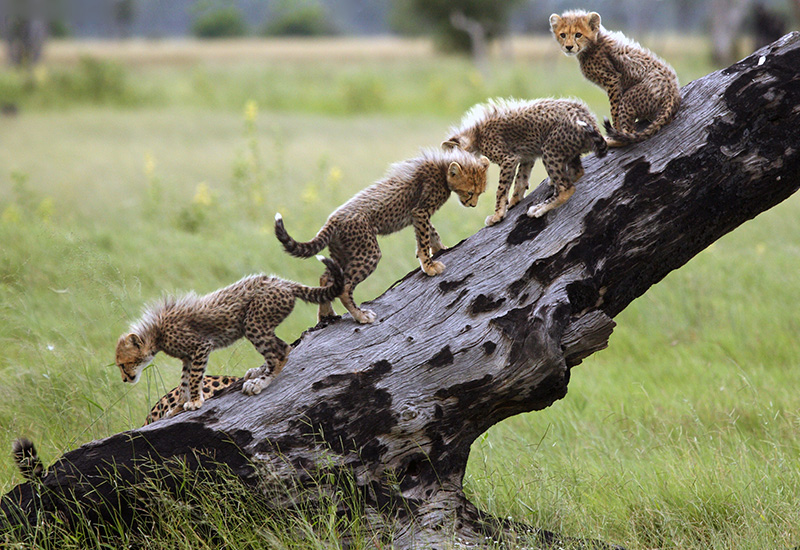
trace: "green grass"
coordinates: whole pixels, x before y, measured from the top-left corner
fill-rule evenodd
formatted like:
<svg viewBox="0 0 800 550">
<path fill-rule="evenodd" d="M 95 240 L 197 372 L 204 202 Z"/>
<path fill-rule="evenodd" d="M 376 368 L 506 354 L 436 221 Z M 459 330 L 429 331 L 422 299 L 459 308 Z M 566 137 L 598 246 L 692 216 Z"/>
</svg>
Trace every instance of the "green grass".
<svg viewBox="0 0 800 550">
<path fill-rule="evenodd" d="M 310 238 L 334 207 L 382 175 L 390 163 L 414 156 L 421 146 L 436 147 L 466 107 L 490 95 L 584 97 L 600 117 L 608 111 L 600 90 L 584 82 L 573 62 L 554 53 L 550 61 L 498 61 L 488 84 L 462 59 L 319 60 L 264 63 L 133 64 L 124 68 L 50 67 L 39 77 L 0 72 L 0 101 L 18 97 L 20 116 L 0 118 L 0 391 L 0 452 L 21 434 L 35 440 L 46 462 L 87 441 L 139 426 L 152 403 L 179 380 L 180 362 L 160 355 L 137 386 L 124 385 L 112 364 L 115 339 L 139 315 L 142 305 L 166 292 L 213 290 L 250 273 L 263 271 L 312 284 L 321 272 L 317 261 L 290 259 L 281 251 L 271 232 L 273 214 L 280 210 L 292 234 Z M 638 299 L 620 315 L 609 347 L 574 369 L 568 396 L 545 411 L 514 417 L 492 429 L 475 443 L 465 482 L 470 497 L 484 510 L 573 536 L 592 536 L 634 548 L 785 548 L 800 541 L 798 446 L 800 442 L 800 399 L 793 385 L 800 349 L 794 304 L 799 303 L 800 199 L 794 197 L 728 235 Z M 297 521 L 290 537 L 275 538 L 278 527 L 261 529 L 225 521 L 235 510 L 212 508 L 226 500 L 213 497 L 200 506 L 233 548 L 248 547 L 260 536 L 265 546 L 303 548 L 331 544 L 337 531 L 325 530 L 325 515 Z M 384 257 L 376 273 L 358 288 L 357 301 L 373 298 L 416 265 L 412 232 L 408 230 L 381 240 Z M 493 202 L 484 198 L 477 209 L 465 210 L 452 200 L 433 219 L 446 244 L 452 244 L 479 229 Z M 208 372 L 241 374 L 260 360 L 247 342 L 213 353 Z M 176 547 L 194 518 L 170 502 L 172 519 L 149 547 Z M 290 342 L 314 321 L 314 308 L 301 304 L 278 332 Z M 711 70 L 699 57 L 671 58 L 684 83 Z M 106 70 L 121 83 L 121 94 L 93 96 L 91 80 Z M 21 480 L 10 459 L 0 461 L 0 490 L 5 492 Z M 245 116 L 245 104 L 252 99 L 260 109 Z M 24 95 L 24 78 L 40 79 Z M 545 177 L 539 164 L 532 180 Z"/>
</svg>

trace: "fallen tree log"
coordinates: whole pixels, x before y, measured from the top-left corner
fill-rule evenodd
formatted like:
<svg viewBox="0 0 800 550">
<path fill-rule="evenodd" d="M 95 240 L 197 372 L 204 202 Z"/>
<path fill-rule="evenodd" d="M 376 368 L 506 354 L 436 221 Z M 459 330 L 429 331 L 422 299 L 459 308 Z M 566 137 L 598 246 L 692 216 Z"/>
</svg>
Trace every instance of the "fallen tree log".
<svg viewBox="0 0 800 550">
<path fill-rule="evenodd" d="M 357 325 L 348 317 L 303 334 L 276 382 L 256 397 L 245 396 L 235 386 L 195 411 L 88 444 L 66 454 L 51 467 L 41 485 L 20 484 L 1 499 L 3 528 L 36 523 L 42 514 L 75 515 L 68 502 L 81 504 L 81 514 L 95 522 L 113 516 L 133 523 L 145 497 L 129 488 L 149 475 L 147 465 L 179 460 L 189 469 L 213 473 L 220 465 L 260 491 L 264 480 L 290 480 L 295 487 L 314 481 L 318 472 L 335 468 L 350 475 L 374 513 L 394 524 L 393 544 L 399 547 L 435 547 L 458 538 L 466 544 L 480 544 L 487 534 L 510 536 L 526 532 L 526 527 L 485 516 L 466 499 L 461 486 L 472 441 L 493 425 L 515 414 L 543 409 L 566 395 L 572 367 L 605 346 L 615 325 L 613 318 L 638 296 L 723 235 L 790 196 L 800 184 L 800 33 L 792 33 L 732 66 L 686 85 L 682 108 L 674 121 L 646 143 L 611 151 L 605 159 L 588 158 L 577 192 L 565 205 L 538 220 L 526 217 L 527 204 L 544 199 L 548 186 L 540 186 L 500 224 L 482 230 L 439 256 L 447 267 L 443 275 L 430 278 L 415 269 L 369 305 L 379 316 L 373 325 Z M 559 536 L 533 529 L 537 543 L 557 541 Z"/>
</svg>

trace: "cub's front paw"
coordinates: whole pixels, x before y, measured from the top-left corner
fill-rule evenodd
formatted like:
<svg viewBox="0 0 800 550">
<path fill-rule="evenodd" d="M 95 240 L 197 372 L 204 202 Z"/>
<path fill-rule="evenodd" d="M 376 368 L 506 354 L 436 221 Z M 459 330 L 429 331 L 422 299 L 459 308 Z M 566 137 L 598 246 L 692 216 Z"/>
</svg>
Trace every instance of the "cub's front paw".
<svg viewBox="0 0 800 550">
<path fill-rule="evenodd" d="M 255 395 L 259 394 L 262 390 L 269 386 L 273 379 L 273 377 L 267 376 L 262 376 L 245 381 L 243 385 L 243 390 L 242 390 L 245 395 Z"/>
<path fill-rule="evenodd" d="M 485 225 L 487 226 L 491 226 L 496 224 L 503 220 L 505 216 L 504 214 L 495 213 L 494 215 L 488 216 L 485 220 Z"/>
<path fill-rule="evenodd" d="M 539 203 L 541 204 L 534 205 L 529 208 L 527 212 L 527 216 L 533 218 L 539 218 L 541 217 L 552 208 L 550 204 L 546 203 Z"/>
<path fill-rule="evenodd" d="M 183 405 L 185 411 L 190 411 L 196 410 L 202 407 L 204 400 L 201 394 L 199 399 L 188 401 Z"/>
<path fill-rule="evenodd" d="M 436 261 L 432 261 L 422 266 L 425 273 L 429 276 L 434 276 L 440 274 L 445 270 L 445 266 L 442 262 Z"/>
<path fill-rule="evenodd" d="M 243 378 L 245 380 L 250 380 L 258 377 L 264 375 L 264 366 L 259 367 L 251 368 L 245 374 Z"/>
<path fill-rule="evenodd" d="M 371 310 L 365 309 L 361 309 L 354 313 L 353 317 L 361 324 L 368 324 L 374 322 L 376 319 L 376 314 Z"/>
</svg>

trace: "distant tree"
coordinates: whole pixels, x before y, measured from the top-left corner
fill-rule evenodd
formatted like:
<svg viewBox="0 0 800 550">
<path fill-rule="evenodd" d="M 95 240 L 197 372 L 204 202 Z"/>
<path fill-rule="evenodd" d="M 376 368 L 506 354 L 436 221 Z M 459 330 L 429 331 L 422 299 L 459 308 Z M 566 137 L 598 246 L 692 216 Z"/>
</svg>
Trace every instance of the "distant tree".
<svg viewBox="0 0 800 550">
<path fill-rule="evenodd" d="M 768 9 L 760 2 L 754 6 L 752 16 L 752 21 L 751 25 L 754 38 L 754 48 L 759 49 L 773 42 L 783 36 L 786 32 L 786 19 L 779 14 Z"/>
<path fill-rule="evenodd" d="M 720 66 L 727 65 L 735 61 L 739 54 L 737 50 L 738 40 L 741 36 L 745 18 L 749 11 L 751 0 L 711 0 L 710 24 L 712 43 L 712 58 L 714 63 Z"/>
<path fill-rule="evenodd" d="M 33 65 L 40 59 L 47 34 L 47 24 L 44 19 L 20 14 L 5 17 L 2 33 L 7 43 L 9 60 L 12 65 L 25 67 Z"/>
<path fill-rule="evenodd" d="M 415 34 L 422 32 L 429 32 L 433 34 L 439 47 L 444 51 L 469 52 L 479 56 L 480 44 L 505 34 L 508 27 L 508 19 L 511 13 L 524 0 L 393 0 L 392 26 L 397 32 Z"/>
<path fill-rule="evenodd" d="M 114 20 L 119 30 L 120 36 L 127 37 L 131 36 L 131 28 L 134 20 L 135 12 L 135 0 L 116 0 L 114 7 Z"/>
<path fill-rule="evenodd" d="M 192 26 L 192 33 L 199 38 L 215 38 L 236 37 L 246 35 L 246 26 L 241 12 L 234 6 L 219 8 L 204 12 L 196 18 Z"/>
<path fill-rule="evenodd" d="M 324 6 L 316 0 L 280 0 L 273 10 L 273 14 L 269 19 L 264 27 L 263 34 L 270 36 L 313 36 L 337 34 L 337 30 Z"/>
</svg>

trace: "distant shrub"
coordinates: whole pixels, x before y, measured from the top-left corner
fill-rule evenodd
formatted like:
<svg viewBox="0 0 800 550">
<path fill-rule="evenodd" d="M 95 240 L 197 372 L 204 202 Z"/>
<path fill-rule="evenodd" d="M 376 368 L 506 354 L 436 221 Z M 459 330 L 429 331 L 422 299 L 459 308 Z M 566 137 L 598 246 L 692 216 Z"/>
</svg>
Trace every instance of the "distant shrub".
<svg viewBox="0 0 800 550">
<path fill-rule="evenodd" d="M 72 35 L 69 27 L 66 22 L 62 19 L 55 19 L 50 21 L 48 26 L 49 36 L 53 38 L 66 38 Z"/>
<path fill-rule="evenodd" d="M 237 37 L 242 36 L 246 34 L 246 26 L 242 15 L 240 11 L 233 7 L 227 7 L 218 9 L 199 16 L 194 22 L 192 26 L 192 32 L 196 37 L 203 38 L 214 38 Z"/>
<path fill-rule="evenodd" d="M 275 15 L 264 26 L 263 34 L 269 36 L 316 36 L 337 34 L 337 30 L 330 20 L 329 16 L 325 9 L 319 2 L 311 0 L 303 1 L 285 1 L 278 3 L 274 11 Z"/>
</svg>

